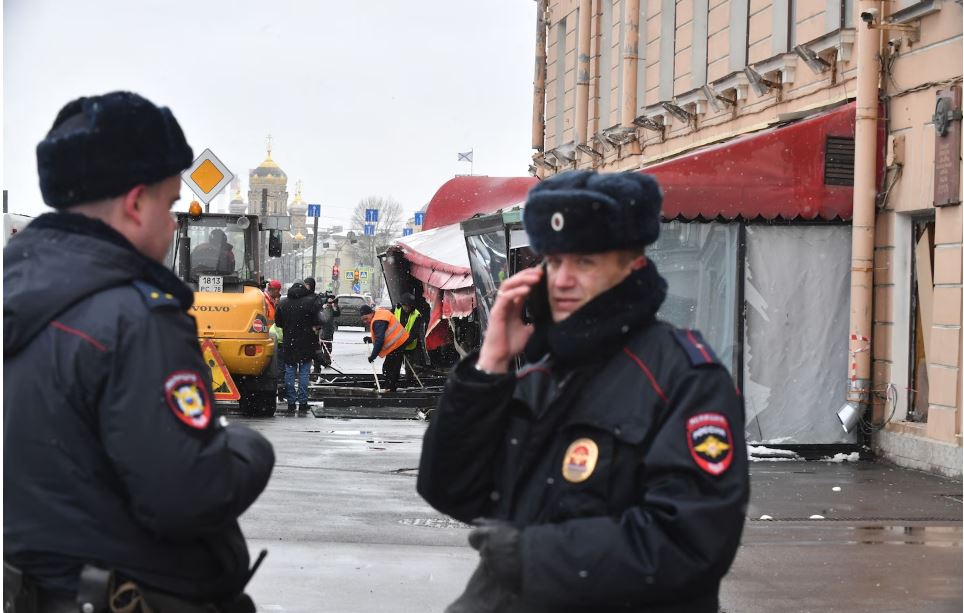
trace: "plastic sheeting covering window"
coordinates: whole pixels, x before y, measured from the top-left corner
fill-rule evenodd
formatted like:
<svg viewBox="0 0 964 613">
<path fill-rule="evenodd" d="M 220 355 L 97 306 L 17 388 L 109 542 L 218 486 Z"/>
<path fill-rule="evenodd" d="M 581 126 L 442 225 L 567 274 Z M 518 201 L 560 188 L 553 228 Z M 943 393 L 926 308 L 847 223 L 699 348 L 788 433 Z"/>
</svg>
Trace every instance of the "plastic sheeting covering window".
<svg viewBox="0 0 964 613">
<path fill-rule="evenodd" d="M 746 408 L 747 432 L 749 441 L 779 444 L 827 444 L 856 442 L 855 434 L 845 434 L 835 413 L 845 400 L 848 344 L 851 238 L 850 226 L 751 226 L 746 227 L 745 308 L 745 341 L 743 390 Z"/>
<path fill-rule="evenodd" d="M 739 349 L 736 338 L 737 330 L 738 248 L 738 225 L 715 223 L 684 223 L 674 221 L 663 223 L 658 241 L 647 249 L 647 255 L 654 262 L 669 285 L 667 298 L 657 316 L 679 327 L 700 330 L 721 361 L 732 373 Z"/>
<path fill-rule="evenodd" d="M 476 302 L 479 321 L 483 331 L 486 329 L 490 310 L 494 302 L 497 290 L 508 274 L 506 263 L 506 243 L 504 230 L 500 230 L 483 234 L 465 237 L 471 270 L 477 298 Z"/>
</svg>

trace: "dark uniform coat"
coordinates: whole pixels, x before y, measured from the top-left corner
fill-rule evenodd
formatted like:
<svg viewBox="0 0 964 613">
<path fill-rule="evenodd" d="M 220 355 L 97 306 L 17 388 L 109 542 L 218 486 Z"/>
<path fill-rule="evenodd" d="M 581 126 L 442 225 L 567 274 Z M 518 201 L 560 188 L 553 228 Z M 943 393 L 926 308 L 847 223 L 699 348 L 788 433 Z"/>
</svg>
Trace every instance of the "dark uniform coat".
<svg viewBox="0 0 964 613">
<path fill-rule="evenodd" d="M 734 558 L 741 534 L 748 495 L 748 475 L 742 403 L 727 371 L 696 332 L 676 329 L 652 318 L 664 295 L 664 285 L 651 264 L 548 330 L 538 328 L 526 352 L 547 355 L 512 375 L 492 376 L 475 370 L 475 355 L 463 360 L 452 373 L 425 437 L 417 489 L 435 508 L 464 522 L 483 516 L 508 520 L 522 529 L 520 541 L 522 568 L 521 593 L 498 611 L 684 611 L 717 613 L 719 583 Z"/>
<path fill-rule="evenodd" d="M 71 213 L 41 215 L 4 248 L 4 465 L 3 486 L 4 556 L 46 589 L 75 593 L 80 567 L 92 562 L 151 588 L 195 600 L 224 601 L 244 588 L 250 558 L 237 519 L 265 488 L 275 458 L 268 440 L 242 425 L 223 426 L 210 391 L 210 374 L 200 354 L 194 320 L 186 314 L 194 294 L 168 270 L 138 253 L 125 238 L 102 223 Z"/>
<path fill-rule="evenodd" d="M 314 359 L 318 346 L 318 337 L 313 327 L 317 325 L 317 295 L 310 291 L 301 283 L 294 283 L 289 290 L 286 298 L 281 300 L 276 310 L 276 325 L 283 329 L 284 360 L 286 364 L 294 364 L 308 362 Z"/>
</svg>

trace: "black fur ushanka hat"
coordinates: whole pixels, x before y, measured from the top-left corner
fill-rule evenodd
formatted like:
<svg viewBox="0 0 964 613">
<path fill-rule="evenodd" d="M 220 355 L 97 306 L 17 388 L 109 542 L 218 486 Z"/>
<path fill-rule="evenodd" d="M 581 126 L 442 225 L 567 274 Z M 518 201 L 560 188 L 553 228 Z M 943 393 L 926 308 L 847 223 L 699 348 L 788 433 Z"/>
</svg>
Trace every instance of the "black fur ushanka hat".
<svg viewBox="0 0 964 613">
<path fill-rule="evenodd" d="M 539 255 L 563 253 L 592 253 L 641 247 L 655 242 L 659 235 L 662 191 L 654 178 L 639 172 L 599 173 L 592 171 L 568 171 L 546 179 L 530 189 L 523 214 L 523 222 L 530 241 L 530 248 Z"/>
</svg>

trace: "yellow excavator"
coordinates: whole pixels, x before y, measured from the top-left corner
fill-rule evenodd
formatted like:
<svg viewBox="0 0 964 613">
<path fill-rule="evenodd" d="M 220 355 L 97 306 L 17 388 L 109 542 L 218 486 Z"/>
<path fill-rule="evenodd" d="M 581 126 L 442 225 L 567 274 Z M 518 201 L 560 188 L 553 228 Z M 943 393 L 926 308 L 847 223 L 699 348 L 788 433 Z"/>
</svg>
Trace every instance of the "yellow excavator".
<svg viewBox="0 0 964 613">
<path fill-rule="evenodd" d="M 202 214 L 178 213 L 176 234 L 169 264 L 179 277 L 195 290 L 195 299 L 191 311 L 196 320 L 199 340 L 206 361 L 211 368 L 215 397 L 237 397 L 241 413 L 253 416 L 272 416 L 276 410 L 278 375 L 274 341 L 268 334 L 267 306 L 263 291 L 261 238 L 268 235 L 267 230 L 263 233 L 257 216 L 207 213 Z M 280 255 L 280 241 L 269 241 L 269 256 Z"/>
</svg>

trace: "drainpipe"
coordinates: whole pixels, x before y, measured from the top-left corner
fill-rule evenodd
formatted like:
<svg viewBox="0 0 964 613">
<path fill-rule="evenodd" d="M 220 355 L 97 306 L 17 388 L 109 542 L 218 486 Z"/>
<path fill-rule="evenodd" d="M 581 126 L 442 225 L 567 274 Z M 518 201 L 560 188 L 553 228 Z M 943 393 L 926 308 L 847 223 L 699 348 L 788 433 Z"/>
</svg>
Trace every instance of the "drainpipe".
<svg viewBox="0 0 964 613">
<path fill-rule="evenodd" d="M 537 0 L 535 60 L 533 108 L 532 123 L 532 148 L 540 152 L 545 151 L 545 114 L 546 92 L 547 58 L 546 44 L 547 40 L 547 21 L 546 17 L 548 0 Z"/>
<path fill-rule="evenodd" d="M 637 97 L 636 99 L 639 32 L 639 2 L 628 2 L 626 6 L 626 35 L 623 48 L 623 91 L 621 113 L 621 126 L 626 127 L 634 127 L 633 121 L 636 116 Z"/>
<path fill-rule="evenodd" d="M 631 1 L 626 4 L 625 15 L 626 34 L 623 49 L 623 88 L 621 115 L 621 126 L 625 128 L 635 128 L 633 121 L 636 116 L 637 96 L 636 98 L 639 33 L 639 2 Z M 639 143 L 635 140 L 628 145 L 629 153 L 639 153 Z"/>
<path fill-rule="evenodd" d="M 588 111 L 590 72 L 590 44 L 592 0 L 579 0 L 579 9 L 576 78 L 575 125 L 575 143 L 578 145 L 587 143 Z"/>
<path fill-rule="evenodd" d="M 856 9 L 857 25 L 856 58 L 857 64 L 855 144 L 850 313 L 847 402 L 837 413 L 846 432 L 852 431 L 869 405 L 871 381 L 871 355 L 873 291 L 873 271 L 876 183 L 877 135 L 880 70 L 878 64 L 881 37 L 880 30 L 872 29 L 858 16 L 863 12 L 872 11 L 881 16 L 881 2 L 872 0 L 858 0 Z"/>
</svg>

